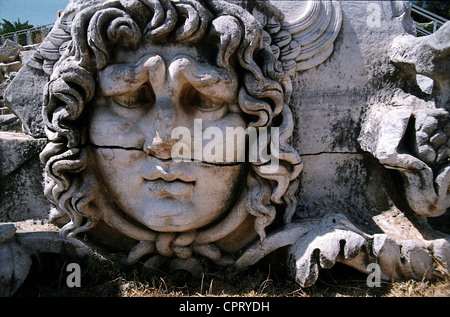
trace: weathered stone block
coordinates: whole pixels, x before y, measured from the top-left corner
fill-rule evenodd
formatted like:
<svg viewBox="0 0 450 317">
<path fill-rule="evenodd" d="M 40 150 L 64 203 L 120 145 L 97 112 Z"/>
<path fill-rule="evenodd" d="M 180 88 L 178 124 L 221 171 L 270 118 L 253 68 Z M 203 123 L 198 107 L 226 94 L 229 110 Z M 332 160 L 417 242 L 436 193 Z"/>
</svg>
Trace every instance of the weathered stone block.
<svg viewBox="0 0 450 317">
<path fill-rule="evenodd" d="M 44 98 L 43 93 L 45 85 L 48 80 L 48 76 L 42 72 L 41 72 L 26 65 L 21 68 L 18 74 L 6 89 L 4 94 L 5 100 L 5 105 L 11 109 L 18 116 L 22 123 L 24 128 L 24 131 L 32 136 L 37 138 L 45 136 L 43 129 L 41 106 Z"/>
<path fill-rule="evenodd" d="M 19 132 L 21 128 L 21 123 L 19 119 L 13 114 L 6 114 L 4 115 L 0 115 L 0 131 L 8 131 Z"/>
<path fill-rule="evenodd" d="M 24 50 L 24 48 L 20 45 L 9 39 L 7 39 L 0 48 L 0 62 L 9 63 L 17 60 L 19 55 L 19 52 Z"/>
<path fill-rule="evenodd" d="M 1 182 L 1 192 L 0 221 L 19 221 L 29 219 L 44 219 L 50 210 L 50 206 L 43 194 L 43 178 L 42 174 L 43 168 L 38 156 L 40 152 L 47 142 L 46 139 L 36 139 L 24 134 L 8 132 L 0 132 L 0 157 L 1 166 L 0 170 Z"/>
</svg>

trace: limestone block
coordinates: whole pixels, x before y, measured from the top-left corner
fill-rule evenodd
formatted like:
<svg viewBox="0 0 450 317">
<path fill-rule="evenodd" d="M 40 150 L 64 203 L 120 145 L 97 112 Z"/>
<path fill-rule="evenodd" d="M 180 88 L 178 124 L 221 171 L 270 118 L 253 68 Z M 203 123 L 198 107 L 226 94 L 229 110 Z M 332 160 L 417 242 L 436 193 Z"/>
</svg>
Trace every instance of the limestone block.
<svg viewBox="0 0 450 317">
<path fill-rule="evenodd" d="M 296 215 L 301 218 L 318 217 L 323 216 L 330 212 L 344 213 L 356 224 L 368 233 L 373 233 L 380 230 L 372 220 L 372 216 L 390 208 L 392 203 L 389 197 L 389 190 L 383 186 L 383 180 L 390 180 L 390 176 L 386 170 L 367 154 L 337 153 L 322 153 L 314 155 L 303 155 L 304 168 L 300 177 L 300 183 L 299 190 L 296 196 L 298 201 Z"/>
<path fill-rule="evenodd" d="M 21 123 L 19 119 L 13 114 L 7 114 L 3 115 L 0 115 L 0 131 L 11 131 L 15 132 L 20 131 L 21 127 Z"/>
<path fill-rule="evenodd" d="M 2 132 L 0 135 L 0 146 L 2 158 L 2 167 L 0 175 L 5 176 L 10 174 L 22 166 L 27 161 L 33 157 L 37 156 L 44 146 L 47 140 L 43 139 L 35 139 L 25 134 L 19 133 Z"/>
<path fill-rule="evenodd" d="M 32 49 L 28 50 L 22 51 L 19 53 L 20 61 L 23 64 L 21 65 L 25 65 L 28 61 L 35 53 L 35 49 L 31 50 Z"/>
<path fill-rule="evenodd" d="M 18 74 L 6 89 L 4 93 L 5 104 L 8 108 L 12 109 L 22 122 L 24 129 L 24 131 L 34 137 L 43 137 L 44 135 L 42 122 L 41 107 L 43 100 L 43 95 L 44 87 L 48 79 L 47 75 L 26 65 L 21 68 Z"/>
<path fill-rule="evenodd" d="M 43 194 L 43 185 L 42 166 L 39 160 L 38 155 L 46 143 L 46 139 L 35 139 L 25 134 L 6 132 L 0 132 L 1 178 L 1 197 L 2 203 L 0 207 L 0 217 L 1 221 L 16 221 L 30 219 L 44 219 L 50 210 L 50 206 Z"/>
<path fill-rule="evenodd" d="M 311 154 L 330 153 L 357 153 L 359 146 L 357 141 L 358 133 L 360 126 L 360 119 L 365 100 L 365 96 L 361 96 L 358 92 L 349 93 L 337 91 L 338 92 L 312 92 L 299 95 L 294 101 L 293 111 L 296 127 L 296 132 L 294 135 L 294 145 L 302 156 Z"/>
<path fill-rule="evenodd" d="M 17 60 L 19 55 L 19 52 L 24 50 L 24 48 L 20 45 L 9 39 L 7 39 L 0 48 L 0 62 L 4 63 L 8 63 L 13 62 Z"/>
</svg>

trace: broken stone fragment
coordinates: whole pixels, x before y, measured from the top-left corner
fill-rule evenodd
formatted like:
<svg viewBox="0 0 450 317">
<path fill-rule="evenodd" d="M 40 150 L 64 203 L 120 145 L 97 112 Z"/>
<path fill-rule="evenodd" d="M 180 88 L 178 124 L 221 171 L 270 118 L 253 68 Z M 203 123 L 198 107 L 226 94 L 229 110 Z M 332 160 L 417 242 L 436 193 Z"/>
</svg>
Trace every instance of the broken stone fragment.
<svg viewBox="0 0 450 317">
<path fill-rule="evenodd" d="M 20 61 L 23 65 L 35 54 L 35 50 L 25 50 L 27 51 L 22 51 L 19 53 Z"/>
<path fill-rule="evenodd" d="M 0 131 L 19 131 L 21 126 L 20 120 L 13 114 L 6 114 L 4 115 L 0 115 Z"/>
<path fill-rule="evenodd" d="M 447 140 L 447 137 L 443 131 L 439 130 L 430 138 L 430 143 L 433 147 L 433 148 L 437 149 L 441 146 L 444 145 Z"/>
<path fill-rule="evenodd" d="M 427 144 L 420 146 L 417 149 L 418 153 L 417 154 L 418 158 L 429 165 L 430 165 L 435 161 L 436 157 L 436 153 L 431 145 Z"/>
<path fill-rule="evenodd" d="M 43 92 L 45 84 L 48 82 L 48 76 L 28 66 L 28 64 L 21 68 L 17 76 L 5 90 L 4 96 L 5 100 L 5 104 L 8 108 L 12 109 L 22 122 L 25 132 L 35 137 L 45 137 L 42 121 L 41 107 L 43 100 Z"/>
<path fill-rule="evenodd" d="M 437 129 L 438 125 L 438 120 L 434 116 L 430 115 L 426 111 L 422 111 L 417 114 L 416 118 L 416 122 L 415 126 L 417 131 L 422 131 L 425 133 L 429 134 L 433 132 Z"/>
<path fill-rule="evenodd" d="M 5 176 L 11 173 L 17 169 L 30 159 L 38 154 L 42 150 L 46 143 L 46 139 L 35 139 L 25 134 L 6 132 L 2 132 L 0 136 L 0 156 L 2 164 L 2 168 L 0 172 L 0 176 Z"/>
<path fill-rule="evenodd" d="M 10 63 L 11 62 L 16 61 L 19 55 L 19 52 L 24 50 L 23 46 L 12 41 L 8 39 L 4 42 L 4 43 L 0 48 L 0 62 L 6 63 Z"/>
<path fill-rule="evenodd" d="M 437 153 L 436 163 L 440 163 L 441 161 L 448 160 L 450 156 L 450 148 L 445 145 L 444 145 L 440 147 Z"/>
<path fill-rule="evenodd" d="M 4 74 L 9 74 L 12 72 L 17 72 L 21 69 L 22 65 L 23 64 L 19 61 L 13 61 L 15 62 L 5 63 L 1 63 L 0 66 Z"/>
</svg>

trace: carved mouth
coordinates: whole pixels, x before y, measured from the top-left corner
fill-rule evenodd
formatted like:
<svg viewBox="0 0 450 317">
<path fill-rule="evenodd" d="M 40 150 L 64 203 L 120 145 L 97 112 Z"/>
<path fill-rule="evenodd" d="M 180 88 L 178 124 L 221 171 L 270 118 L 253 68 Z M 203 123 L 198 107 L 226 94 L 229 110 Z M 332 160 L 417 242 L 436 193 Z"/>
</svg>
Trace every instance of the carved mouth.
<svg viewBox="0 0 450 317">
<path fill-rule="evenodd" d="M 173 171 L 169 173 L 160 166 L 156 166 L 156 169 L 149 174 L 144 176 L 146 187 L 148 188 L 152 195 L 158 198 L 171 197 L 187 198 L 191 195 L 194 189 L 195 183 L 195 179 L 192 177 L 178 170 Z"/>
<path fill-rule="evenodd" d="M 146 184 L 147 189 L 151 192 L 151 195 L 157 198 L 187 198 L 193 193 L 195 182 L 186 182 L 178 180 L 170 181 L 166 181 L 162 179 L 151 181 L 147 181 Z"/>
</svg>

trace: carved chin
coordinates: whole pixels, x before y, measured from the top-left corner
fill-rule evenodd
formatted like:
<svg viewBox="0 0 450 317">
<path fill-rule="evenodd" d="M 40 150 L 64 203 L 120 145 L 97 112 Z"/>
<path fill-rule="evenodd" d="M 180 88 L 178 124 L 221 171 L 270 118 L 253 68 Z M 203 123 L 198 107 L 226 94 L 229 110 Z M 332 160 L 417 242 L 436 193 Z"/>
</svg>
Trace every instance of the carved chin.
<svg viewBox="0 0 450 317">
<path fill-rule="evenodd" d="M 140 217 L 139 222 L 140 222 L 152 230 L 159 232 L 184 232 L 192 230 L 196 230 L 215 222 L 214 221 L 219 217 L 215 216 L 223 213 L 221 210 L 212 215 L 205 214 L 204 210 L 197 209 L 191 204 L 178 204 L 176 207 L 173 203 L 173 199 L 169 198 L 165 198 L 161 204 L 166 206 L 158 210 L 158 205 L 149 208 L 147 212 Z"/>
<path fill-rule="evenodd" d="M 248 243 L 257 236 L 254 227 L 255 217 L 249 214 L 246 205 L 248 191 L 244 187 L 239 197 L 231 209 L 226 211 L 217 219 L 206 222 L 202 219 L 206 224 L 203 226 L 199 227 L 199 220 L 195 219 L 191 216 L 185 214 L 186 210 L 181 214 L 177 213 L 176 209 L 172 209 L 172 216 L 167 213 L 156 216 L 152 213 L 153 217 L 149 217 L 145 222 L 132 220 L 128 215 L 119 210 L 115 204 L 110 200 L 103 197 L 100 198 L 97 212 L 100 216 L 105 224 L 117 231 L 123 235 L 136 240 L 145 241 L 156 241 L 161 234 L 171 233 L 178 234 L 194 233 L 195 237 L 191 243 L 198 244 L 218 243 L 219 248 L 229 252 L 234 252 L 238 250 Z M 112 238 L 111 234 L 107 234 Z"/>
</svg>

